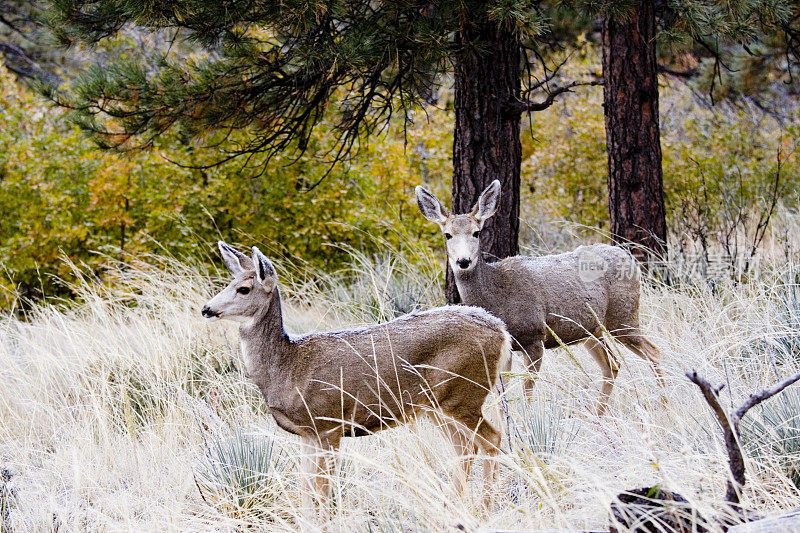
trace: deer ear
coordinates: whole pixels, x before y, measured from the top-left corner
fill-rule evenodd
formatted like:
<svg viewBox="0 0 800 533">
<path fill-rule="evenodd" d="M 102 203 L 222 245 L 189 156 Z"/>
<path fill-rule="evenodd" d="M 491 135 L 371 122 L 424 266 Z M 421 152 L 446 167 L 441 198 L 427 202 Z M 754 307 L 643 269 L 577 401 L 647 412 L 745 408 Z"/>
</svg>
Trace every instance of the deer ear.
<svg viewBox="0 0 800 533">
<path fill-rule="evenodd" d="M 429 191 L 420 185 L 416 187 L 415 191 L 418 207 L 425 218 L 438 224 L 443 225 L 450 214 L 448 210 L 442 206 L 441 202 Z"/>
<path fill-rule="evenodd" d="M 274 267 L 270 261 L 255 245 L 252 249 L 253 255 L 252 260 L 255 265 L 256 279 L 260 283 L 266 288 L 270 290 L 277 284 L 277 274 Z"/>
<path fill-rule="evenodd" d="M 218 241 L 218 246 L 224 261 L 230 273 L 235 276 L 244 271 L 253 269 L 253 264 L 250 258 L 240 252 L 239 252 L 223 241 Z"/>
<path fill-rule="evenodd" d="M 472 215 L 482 224 L 489 218 L 495 214 L 498 208 L 500 199 L 501 185 L 499 180 L 494 180 L 481 194 L 477 202 L 472 211 Z"/>
</svg>

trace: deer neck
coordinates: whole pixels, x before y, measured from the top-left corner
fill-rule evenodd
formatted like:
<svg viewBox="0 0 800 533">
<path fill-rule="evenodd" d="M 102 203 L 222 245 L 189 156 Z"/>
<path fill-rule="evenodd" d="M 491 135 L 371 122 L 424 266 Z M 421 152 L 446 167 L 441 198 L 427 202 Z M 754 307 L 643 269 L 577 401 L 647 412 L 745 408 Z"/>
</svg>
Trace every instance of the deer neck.
<svg viewBox="0 0 800 533">
<path fill-rule="evenodd" d="M 486 263 L 480 253 L 474 268 L 467 272 L 463 271 L 454 271 L 454 276 L 461 300 L 464 304 L 471 305 L 478 305 L 485 300 L 487 291 L 492 279 L 492 266 Z"/>
<path fill-rule="evenodd" d="M 257 314 L 251 322 L 240 325 L 240 334 L 244 358 L 248 373 L 255 382 L 262 388 L 264 381 L 269 379 L 270 375 L 278 371 L 280 362 L 290 347 L 291 342 L 284 329 L 282 315 L 282 304 L 279 290 L 276 286 L 272 293 L 269 304 L 261 314 Z"/>
</svg>

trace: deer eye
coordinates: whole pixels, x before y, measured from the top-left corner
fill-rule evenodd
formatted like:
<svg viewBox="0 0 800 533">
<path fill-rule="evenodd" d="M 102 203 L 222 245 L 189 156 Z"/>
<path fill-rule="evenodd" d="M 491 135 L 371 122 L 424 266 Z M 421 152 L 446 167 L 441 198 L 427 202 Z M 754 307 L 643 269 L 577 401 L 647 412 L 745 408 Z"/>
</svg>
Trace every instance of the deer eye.
<svg viewBox="0 0 800 533">
<path fill-rule="evenodd" d="M 250 288 L 248 287 L 244 287 L 244 286 L 236 289 L 236 292 L 239 294 L 246 295 L 250 292 Z"/>
<path fill-rule="evenodd" d="M 453 235 L 449 233 L 446 233 L 444 234 L 446 239 L 448 240 L 452 238 L 453 236 Z"/>
<path fill-rule="evenodd" d="M 480 236 L 481 232 L 481 230 L 477 230 L 479 231 L 475 231 L 472 235 L 474 236 L 472 237 L 478 238 Z"/>
</svg>

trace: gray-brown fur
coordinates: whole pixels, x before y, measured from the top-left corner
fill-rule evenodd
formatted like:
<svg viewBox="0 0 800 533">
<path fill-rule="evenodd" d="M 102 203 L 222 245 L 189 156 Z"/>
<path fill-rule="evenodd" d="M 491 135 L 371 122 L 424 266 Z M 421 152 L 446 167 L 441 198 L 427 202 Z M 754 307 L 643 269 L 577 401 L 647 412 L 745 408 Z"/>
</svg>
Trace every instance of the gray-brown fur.
<svg viewBox="0 0 800 533">
<path fill-rule="evenodd" d="M 502 359 L 510 357 L 510 338 L 502 321 L 479 308 L 456 306 L 443 307 L 408 315 L 384 324 L 337 332 L 291 337 L 284 332 L 277 278 L 270 261 L 254 247 L 252 259 L 220 242 L 220 250 L 235 279 L 203 308 L 203 315 L 209 318 L 227 318 L 239 321 L 243 353 L 248 374 L 258 386 L 279 426 L 302 437 L 307 451 L 337 449 L 342 437 L 364 435 L 405 422 L 422 413 L 432 412 L 440 416 L 461 454 L 474 454 L 477 445 L 490 455 L 496 454 L 501 434 L 483 417 L 482 408 L 485 398 L 494 385 Z M 325 475 L 331 465 L 320 455 L 316 491 L 326 493 Z M 494 476 L 491 464 L 485 472 L 488 484 Z"/>
<path fill-rule="evenodd" d="M 626 251 L 618 247 L 602 244 L 582 246 L 571 252 L 538 257 L 514 256 L 492 263 L 485 262 L 480 251 L 480 232 L 486 220 L 494 214 L 500 192 L 500 183 L 496 180 L 483 193 L 472 211 L 467 214 L 452 214 L 444 208 L 436 197 L 421 186 L 416 189 L 417 201 L 422 214 L 430 220 L 439 224 L 446 237 L 447 253 L 460 296 L 465 304 L 483 307 L 504 321 L 513 338 L 515 349 L 524 351 L 531 370 L 539 371 L 544 348 L 556 348 L 560 341 L 567 344 L 583 341 L 602 369 L 604 381 L 597 411 L 603 413 L 620 365 L 605 343 L 602 330 L 607 331 L 617 340 L 653 364 L 659 378 L 658 349 L 641 334 L 639 317 L 640 271 L 635 259 Z M 527 382 L 526 390 L 531 391 L 532 382 Z"/>
</svg>

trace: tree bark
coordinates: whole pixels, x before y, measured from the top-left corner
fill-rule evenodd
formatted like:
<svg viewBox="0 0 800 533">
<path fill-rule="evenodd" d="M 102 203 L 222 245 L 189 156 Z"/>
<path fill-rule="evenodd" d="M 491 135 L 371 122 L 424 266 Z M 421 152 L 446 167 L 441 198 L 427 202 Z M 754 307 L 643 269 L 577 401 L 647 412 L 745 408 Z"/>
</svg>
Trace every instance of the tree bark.
<svg viewBox="0 0 800 533">
<path fill-rule="evenodd" d="M 655 12 L 653 2 L 638 1 L 627 20 L 605 19 L 603 26 L 603 55 L 604 99 L 608 160 L 609 209 L 612 241 L 619 244 L 632 244 L 632 251 L 639 260 L 645 262 L 664 256 L 666 252 L 666 227 L 661 158 L 657 80 Z"/>
<path fill-rule="evenodd" d="M 455 119 L 453 154 L 453 191 L 452 204 L 454 213 L 466 213 L 473 207 L 482 191 L 495 179 L 501 181 L 502 193 L 497 213 L 486 222 L 481 238 L 482 250 L 487 262 L 518 254 L 521 149 L 520 136 L 520 111 L 513 111 L 511 104 L 519 100 L 521 83 L 521 52 L 520 43 L 513 33 L 499 28 L 491 22 L 466 22 L 457 36 L 461 51 L 456 60 L 454 101 Z M 446 296 L 449 302 L 459 304 L 460 300 L 451 269 L 447 266 Z"/>
</svg>

